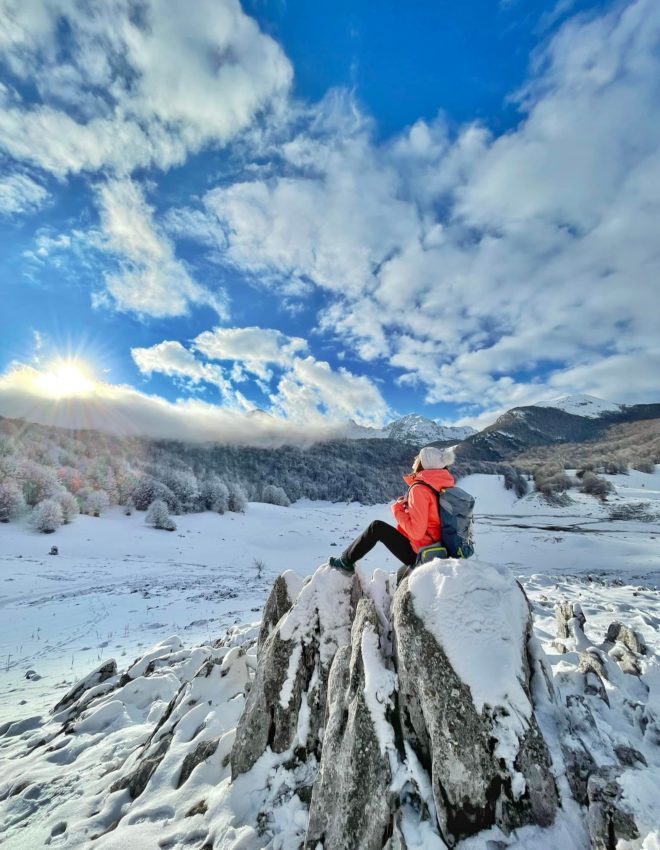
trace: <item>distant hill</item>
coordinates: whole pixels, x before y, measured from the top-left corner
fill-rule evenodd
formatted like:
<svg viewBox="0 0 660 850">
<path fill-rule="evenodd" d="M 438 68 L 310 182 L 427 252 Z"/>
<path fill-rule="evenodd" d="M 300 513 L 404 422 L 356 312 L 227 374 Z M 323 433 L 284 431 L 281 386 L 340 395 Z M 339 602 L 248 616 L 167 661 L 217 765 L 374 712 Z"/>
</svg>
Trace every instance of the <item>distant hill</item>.
<svg viewBox="0 0 660 850">
<path fill-rule="evenodd" d="M 464 440 L 456 450 L 460 461 L 482 461 L 495 462 L 508 461 L 535 448 L 555 446 L 566 443 L 581 443 L 597 440 L 603 436 L 611 426 L 619 423 L 640 421 L 660 418 L 660 404 L 616 405 L 601 400 L 583 396 L 558 399 L 552 404 L 526 406 L 513 408 L 501 416 L 491 425 Z M 572 410 L 585 410 L 583 414 L 568 412 L 562 408 Z M 583 405 L 575 402 L 575 398 L 586 400 Z"/>
<path fill-rule="evenodd" d="M 558 409 L 564 412 L 590 418 L 596 418 L 605 413 L 611 413 L 623 410 L 623 405 L 617 403 L 611 402 L 589 395 L 569 395 L 535 403 L 534 407 L 545 407 Z"/>
</svg>

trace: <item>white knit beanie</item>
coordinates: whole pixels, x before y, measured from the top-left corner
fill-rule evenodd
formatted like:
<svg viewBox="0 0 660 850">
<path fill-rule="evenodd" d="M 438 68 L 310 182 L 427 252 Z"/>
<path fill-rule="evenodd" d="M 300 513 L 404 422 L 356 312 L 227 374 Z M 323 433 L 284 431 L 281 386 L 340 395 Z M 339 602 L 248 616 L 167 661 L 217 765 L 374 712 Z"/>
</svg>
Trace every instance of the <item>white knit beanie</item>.
<svg viewBox="0 0 660 850">
<path fill-rule="evenodd" d="M 455 460 L 454 447 L 441 448 L 432 446 L 428 446 L 420 449 L 419 456 L 424 469 L 441 469 L 453 464 Z"/>
</svg>

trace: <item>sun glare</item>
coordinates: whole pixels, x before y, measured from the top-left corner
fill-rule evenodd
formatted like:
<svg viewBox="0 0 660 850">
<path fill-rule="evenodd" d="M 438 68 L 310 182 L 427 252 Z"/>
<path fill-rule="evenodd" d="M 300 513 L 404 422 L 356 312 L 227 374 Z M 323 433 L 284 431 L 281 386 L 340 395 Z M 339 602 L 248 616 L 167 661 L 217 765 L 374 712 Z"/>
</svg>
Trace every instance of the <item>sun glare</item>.
<svg viewBox="0 0 660 850">
<path fill-rule="evenodd" d="M 55 398 L 79 397 L 89 395 L 93 392 L 95 383 L 91 376 L 89 369 L 81 362 L 77 360 L 63 360 L 55 363 L 46 371 L 40 373 L 37 379 L 37 385 L 43 393 Z"/>
</svg>

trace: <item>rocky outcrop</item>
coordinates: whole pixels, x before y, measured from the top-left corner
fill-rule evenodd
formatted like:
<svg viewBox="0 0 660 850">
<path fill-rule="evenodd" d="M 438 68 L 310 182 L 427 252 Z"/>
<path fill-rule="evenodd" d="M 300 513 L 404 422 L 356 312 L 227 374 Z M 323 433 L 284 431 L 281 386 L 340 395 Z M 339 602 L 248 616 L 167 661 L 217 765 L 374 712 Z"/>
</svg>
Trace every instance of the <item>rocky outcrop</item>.
<svg viewBox="0 0 660 850">
<path fill-rule="evenodd" d="M 521 683 L 529 708 L 524 724 L 512 719 L 511 706 L 494 704 L 478 709 L 469 685 L 461 678 L 442 643 L 437 640 L 416 610 L 414 596 L 406 580 L 396 595 L 393 610 L 393 623 L 396 636 L 396 656 L 399 679 L 399 703 L 405 739 L 409 741 L 430 776 L 440 832 L 447 844 L 496 824 L 506 832 L 526 823 L 551 824 L 557 804 L 557 794 L 548 750 L 534 715 L 529 695 L 530 677 L 527 655 L 527 641 L 531 632 L 531 620 L 525 623 L 518 640 L 519 660 L 515 676 Z M 522 593 L 518 585 L 512 585 L 511 592 Z M 507 754 L 504 759 L 502 743 L 505 737 Z"/>
<path fill-rule="evenodd" d="M 589 805 L 588 820 L 592 850 L 616 850 L 619 840 L 628 841 L 639 837 L 639 832 L 632 814 L 626 807 L 622 799 L 623 791 L 617 780 L 620 768 L 601 768 L 590 776 L 588 784 L 588 801 Z"/>
<path fill-rule="evenodd" d="M 314 850 L 320 844 L 327 850 L 341 850 L 352 846 L 368 850 L 381 850 L 388 833 L 393 805 L 391 790 L 392 772 L 388 751 L 394 747 L 390 726 L 384 741 L 381 737 L 394 685 L 394 675 L 387 670 L 379 649 L 378 616 L 372 599 L 360 599 L 351 633 L 351 644 L 339 648 L 332 665 L 328 689 L 328 708 L 319 773 L 313 789 L 305 847 Z"/>
<path fill-rule="evenodd" d="M 279 620 L 262 644 L 257 670 L 237 730 L 231 757 L 232 779 L 250 770 L 267 748 L 274 753 L 294 752 L 299 761 L 311 756 L 320 757 L 322 731 L 325 718 L 327 687 L 331 665 L 338 650 L 348 644 L 357 601 L 362 592 L 358 577 L 322 566 L 309 583 L 303 585 L 292 606 Z"/>
<path fill-rule="evenodd" d="M 305 782 L 313 781 L 305 848 L 378 850 L 405 846 L 403 822 L 412 810 L 431 835 L 451 846 L 459 839 L 495 825 L 506 832 L 525 824 L 550 825 L 559 802 L 549 752 L 533 711 L 528 643 L 531 633 L 531 614 L 523 589 L 506 571 L 467 562 L 445 561 L 419 567 L 402 584 L 392 599 L 380 578 L 365 590 L 357 577 L 321 567 L 292 602 L 283 579 L 277 581 L 266 606 L 267 625 L 262 628 L 257 668 L 231 752 L 232 780 L 250 771 L 267 752 L 288 769 L 306 763 Z M 292 791 L 308 800 L 309 789 L 292 780 Z M 453 638 L 437 633 L 441 621 L 452 630 Z M 461 666 L 461 654 L 470 659 L 467 670 Z M 488 666 L 501 665 L 494 678 Z M 481 688 L 480 677 L 490 683 Z"/>
</svg>

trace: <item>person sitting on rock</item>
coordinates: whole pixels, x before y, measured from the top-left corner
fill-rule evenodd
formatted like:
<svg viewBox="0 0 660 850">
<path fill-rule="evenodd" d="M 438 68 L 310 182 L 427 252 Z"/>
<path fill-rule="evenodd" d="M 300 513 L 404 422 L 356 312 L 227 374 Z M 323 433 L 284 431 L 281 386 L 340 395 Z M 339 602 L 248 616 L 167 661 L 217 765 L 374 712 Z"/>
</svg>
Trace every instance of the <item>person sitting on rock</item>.
<svg viewBox="0 0 660 850">
<path fill-rule="evenodd" d="M 447 468 L 455 460 L 453 448 L 440 448 L 429 446 L 421 449 L 412 466 L 412 475 L 404 475 L 404 481 L 409 485 L 407 495 L 398 499 L 390 506 L 397 523 L 397 528 L 380 520 L 374 520 L 345 550 L 340 557 L 329 557 L 328 564 L 332 567 L 353 573 L 355 563 L 369 552 L 378 542 L 382 542 L 396 558 L 404 564 L 404 572 L 415 564 L 420 549 L 441 539 L 441 526 L 436 491 L 454 486 L 455 480 Z M 425 484 L 430 486 L 414 486 Z"/>
</svg>

